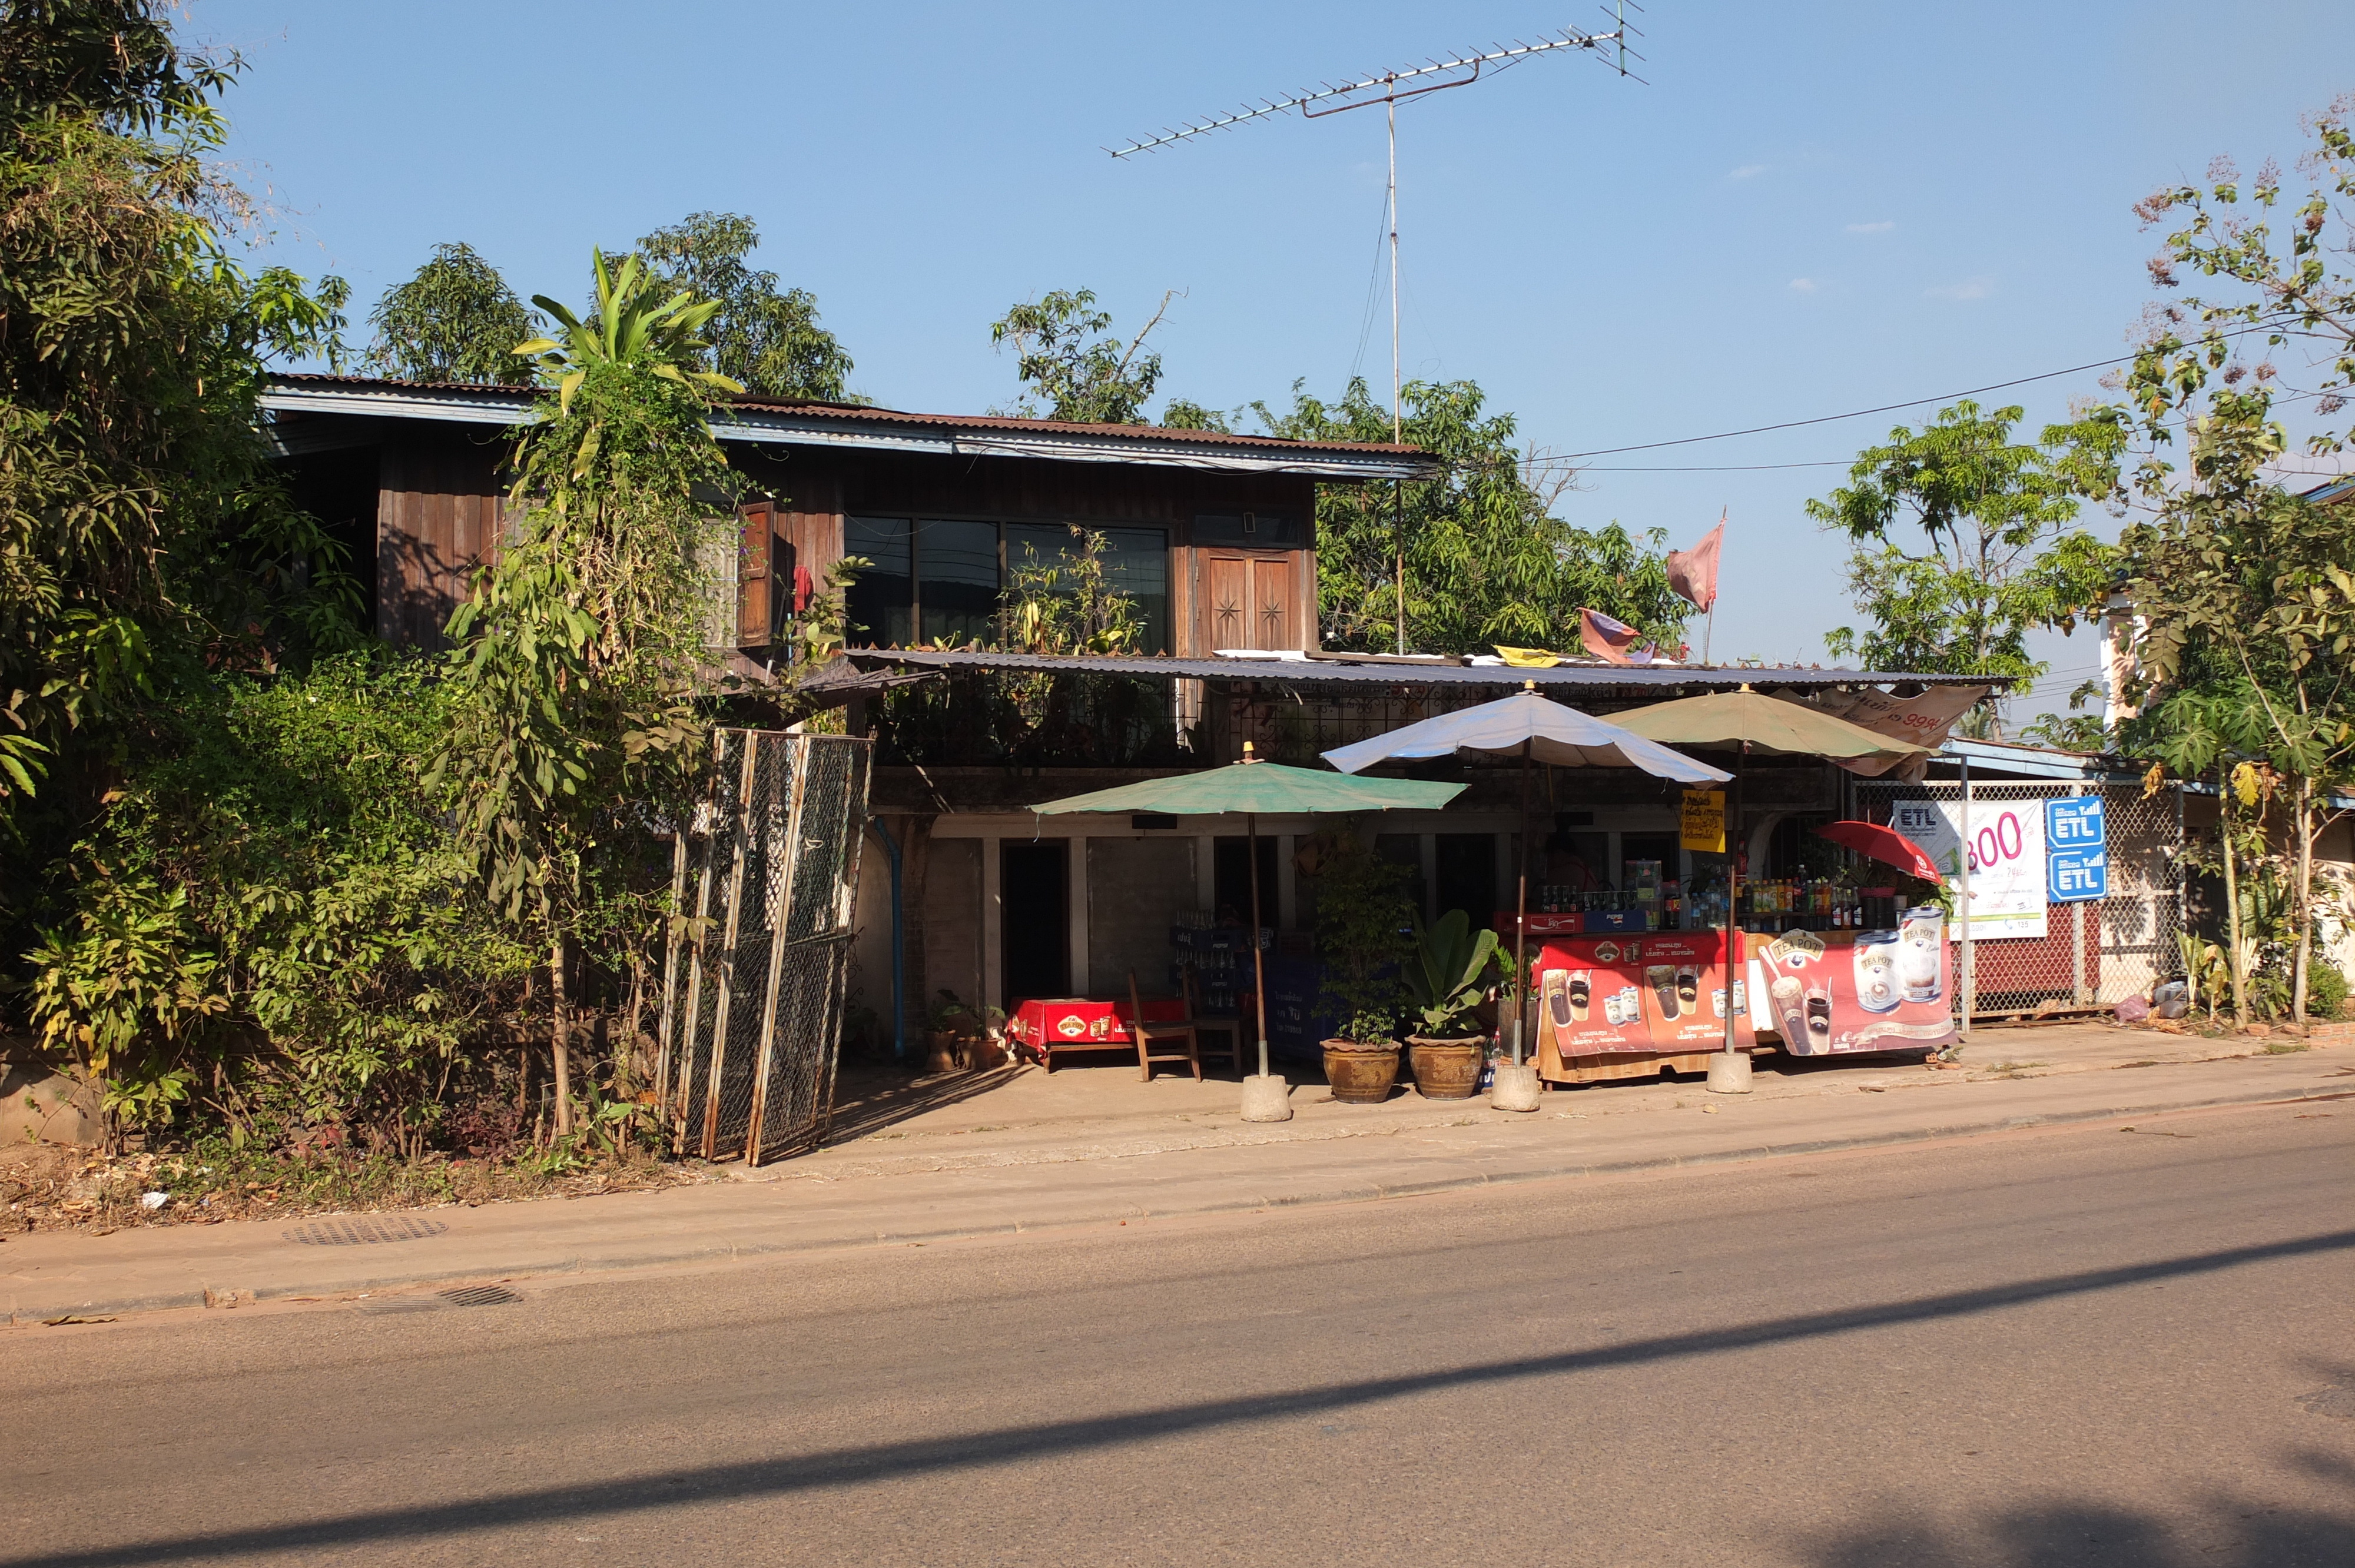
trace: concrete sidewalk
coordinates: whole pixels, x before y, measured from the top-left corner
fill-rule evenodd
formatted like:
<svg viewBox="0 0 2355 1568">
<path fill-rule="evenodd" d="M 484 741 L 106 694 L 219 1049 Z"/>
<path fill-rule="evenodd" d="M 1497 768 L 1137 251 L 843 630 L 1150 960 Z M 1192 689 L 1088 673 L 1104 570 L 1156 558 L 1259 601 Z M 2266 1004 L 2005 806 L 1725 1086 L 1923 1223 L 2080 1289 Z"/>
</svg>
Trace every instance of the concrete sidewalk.
<svg viewBox="0 0 2355 1568">
<path fill-rule="evenodd" d="M 2355 1049 L 2338 1044 L 2291 1054 L 2248 1054 L 2243 1044 L 2079 1026 L 1981 1035 L 1967 1070 L 1795 1064 L 1761 1073 L 1753 1097 L 1709 1097 L 1698 1084 L 1618 1086 L 1548 1095 L 1535 1116 L 1495 1113 L 1481 1100 L 1432 1103 L 1408 1096 L 1379 1108 L 1336 1106 L 1318 1086 L 1295 1089 L 1294 1122 L 1252 1128 L 1235 1118 L 1235 1084 L 1060 1072 L 951 1084 L 956 1097 L 889 1122 L 875 1104 L 845 1107 L 871 1129 L 832 1149 L 722 1183 L 573 1200 L 421 1211 L 382 1217 L 434 1232 L 403 1241 L 319 1245 L 290 1239 L 315 1219 L 139 1228 L 100 1237 L 67 1232 L 13 1236 L 0 1245 L 0 1308 L 12 1322 L 274 1298 L 331 1297 L 462 1280 L 503 1279 L 896 1245 L 1140 1219 L 1354 1202 L 1516 1182 L 1869 1148 L 2038 1126 L 2133 1118 L 2211 1107 L 2355 1094 Z"/>
</svg>

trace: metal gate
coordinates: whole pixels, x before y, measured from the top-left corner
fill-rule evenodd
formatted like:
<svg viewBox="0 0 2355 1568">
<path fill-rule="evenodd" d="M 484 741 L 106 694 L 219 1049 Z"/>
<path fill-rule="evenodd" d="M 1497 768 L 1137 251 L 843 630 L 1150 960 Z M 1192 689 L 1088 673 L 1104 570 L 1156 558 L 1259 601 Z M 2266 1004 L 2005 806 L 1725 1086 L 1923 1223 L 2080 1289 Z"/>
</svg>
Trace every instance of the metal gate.
<svg viewBox="0 0 2355 1568">
<path fill-rule="evenodd" d="M 2174 786 L 2147 798 L 2140 783 L 1974 782 L 1968 788 L 1972 812 L 2028 801 L 2089 794 L 2102 797 L 2106 828 L 2107 895 L 2100 900 L 2045 905 L 2045 937 L 1977 938 L 1967 946 L 1967 966 L 1957 953 L 1956 1004 L 1976 1017 L 2006 1016 L 2109 1007 L 2181 972 L 2177 936 L 2183 928 L 2182 833 L 2179 789 Z M 1886 824 L 1897 804 L 1909 800 L 1956 803 L 1963 799 L 1962 784 L 1859 780 L 1855 787 L 1859 816 Z"/>
<path fill-rule="evenodd" d="M 712 789 L 674 851 L 674 906 L 678 913 L 666 955 L 655 1088 L 677 1152 L 715 1160 L 741 1155 L 755 1165 L 822 1145 L 830 1121 L 850 952 L 859 851 L 864 833 L 872 746 L 865 738 L 723 728 L 715 733 Z"/>
</svg>

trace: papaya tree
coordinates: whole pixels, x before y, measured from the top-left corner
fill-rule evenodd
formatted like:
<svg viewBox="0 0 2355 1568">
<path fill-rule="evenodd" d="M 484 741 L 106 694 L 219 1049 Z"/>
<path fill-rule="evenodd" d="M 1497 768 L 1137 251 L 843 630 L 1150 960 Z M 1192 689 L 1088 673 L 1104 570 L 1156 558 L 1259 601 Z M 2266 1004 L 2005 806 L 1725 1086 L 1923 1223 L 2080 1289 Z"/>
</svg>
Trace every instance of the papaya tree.
<svg viewBox="0 0 2355 1568">
<path fill-rule="evenodd" d="M 450 620 L 449 675 L 465 693 L 437 772 L 457 789 L 459 834 L 495 910 L 549 953 L 556 1133 L 573 1131 L 570 977 L 584 939 L 624 939 L 644 932 L 659 880 L 650 876 L 656 824 L 683 811 L 708 731 L 694 705 L 709 612 L 705 565 L 733 489 L 729 469 L 706 418 L 712 396 L 741 389 L 728 377 L 695 367 L 713 304 L 677 291 L 666 297 L 635 256 L 615 265 L 595 254 L 596 305 L 585 317 L 545 295 L 533 302 L 559 325 L 557 334 L 517 345 L 535 364 L 545 392 L 517 432 L 509 539 Z"/>
</svg>

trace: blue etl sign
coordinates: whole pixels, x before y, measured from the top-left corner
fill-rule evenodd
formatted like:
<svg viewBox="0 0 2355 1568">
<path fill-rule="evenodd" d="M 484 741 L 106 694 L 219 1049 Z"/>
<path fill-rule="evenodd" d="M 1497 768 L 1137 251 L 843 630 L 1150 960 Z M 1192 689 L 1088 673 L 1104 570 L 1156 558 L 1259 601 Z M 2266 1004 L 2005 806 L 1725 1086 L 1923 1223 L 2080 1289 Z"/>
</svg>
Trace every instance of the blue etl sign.
<svg viewBox="0 0 2355 1568">
<path fill-rule="evenodd" d="M 2105 831 L 2103 799 L 2098 796 L 2049 799 L 2046 802 L 2046 829 L 2049 902 L 2059 903 L 2097 900 L 2106 896 Z"/>
</svg>

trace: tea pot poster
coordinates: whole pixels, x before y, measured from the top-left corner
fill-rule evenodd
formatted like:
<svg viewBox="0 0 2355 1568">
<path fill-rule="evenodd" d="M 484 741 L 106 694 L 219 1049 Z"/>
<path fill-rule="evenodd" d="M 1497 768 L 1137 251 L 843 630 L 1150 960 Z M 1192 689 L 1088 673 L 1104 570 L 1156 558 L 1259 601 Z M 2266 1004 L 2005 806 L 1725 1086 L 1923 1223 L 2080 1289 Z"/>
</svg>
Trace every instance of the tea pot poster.
<svg viewBox="0 0 2355 1568">
<path fill-rule="evenodd" d="M 1540 1035 L 1563 1058 L 1613 1053 L 1667 1051 L 1686 1053 L 1721 1048 L 1725 1035 L 1723 938 L 1713 932 L 1675 933 L 1645 932 L 1614 937 L 1550 938 L 1541 948 L 1536 966 Z M 1747 985 L 1737 985 L 1732 1003 L 1737 1014 L 1737 1044 L 1749 1044 Z"/>
<path fill-rule="evenodd" d="M 1952 1014 L 1951 954 L 1942 912 L 1933 906 L 1908 910 L 1896 930 L 1813 932 L 1795 930 L 1769 938 L 1751 938 L 1751 1012 L 1755 1028 L 1774 1033 L 1784 1049 L 1798 1056 L 1939 1047 L 1957 1038 Z"/>
</svg>

